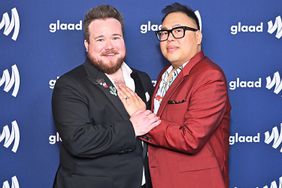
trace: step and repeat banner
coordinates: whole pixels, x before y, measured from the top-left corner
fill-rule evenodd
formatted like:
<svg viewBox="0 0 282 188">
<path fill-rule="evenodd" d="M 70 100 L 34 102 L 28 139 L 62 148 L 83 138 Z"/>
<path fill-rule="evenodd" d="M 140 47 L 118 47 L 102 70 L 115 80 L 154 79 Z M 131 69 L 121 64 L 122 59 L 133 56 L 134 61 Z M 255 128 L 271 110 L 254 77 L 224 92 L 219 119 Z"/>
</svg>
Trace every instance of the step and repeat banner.
<svg viewBox="0 0 282 188">
<path fill-rule="evenodd" d="M 169 0 L 103 0 L 82 0 L 78 1 L 60 0 L 46 0 L 42 1 L 32 0 L 0 0 L 0 187 L 5 188 L 51 188 L 59 161 L 59 151 L 60 137 L 54 127 L 51 109 L 51 98 L 53 89 L 57 79 L 64 73 L 82 63 L 86 57 L 83 42 L 82 21 L 85 13 L 91 8 L 100 4 L 111 4 L 120 10 L 124 17 L 125 23 L 125 36 L 127 48 L 127 56 L 126 61 L 129 65 L 146 72 L 155 80 L 159 72 L 166 63 L 161 55 L 158 42 L 154 33 L 161 23 L 163 7 L 174 2 Z M 282 188 L 282 30 L 282 1 L 274 0 L 265 1 L 261 0 L 235 0 L 231 1 L 221 0 L 210 1 L 206 0 L 181 0 L 178 2 L 191 6 L 196 12 L 201 21 L 203 36 L 203 49 L 206 55 L 222 67 L 228 80 L 229 94 L 232 106 L 232 114 L 230 144 L 230 188 Z"/>
</svg>

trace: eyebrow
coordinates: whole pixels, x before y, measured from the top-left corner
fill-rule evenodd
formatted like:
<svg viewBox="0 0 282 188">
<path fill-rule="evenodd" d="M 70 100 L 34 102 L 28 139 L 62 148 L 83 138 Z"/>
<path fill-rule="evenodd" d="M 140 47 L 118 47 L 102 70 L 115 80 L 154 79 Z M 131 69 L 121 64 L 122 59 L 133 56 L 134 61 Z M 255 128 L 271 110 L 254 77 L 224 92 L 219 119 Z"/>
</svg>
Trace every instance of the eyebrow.
<svg viewBox="0 0 282 188">
<path fill-rule="evenodd" d="M 96 37 L 93 38 L 96 39 L 106 37 L 104 35 L 100 35 Z M 118 36 L 122 37 L 122 35 L 120 34 L 115 33 L 115 34 L 110 35 L 113 36 Z"/>
<path fill-rule="evenodd" d="M 94 39 L 103 38 L 104 36 L 105 35 L 100 35 L 96 37 L 93 37 Z"/>
<path fill-rule="evenodd" d="M 111 36 L 118 36 L 122 37 L 122 35 L 120 34 L 114 34 Z"/>
</svg>

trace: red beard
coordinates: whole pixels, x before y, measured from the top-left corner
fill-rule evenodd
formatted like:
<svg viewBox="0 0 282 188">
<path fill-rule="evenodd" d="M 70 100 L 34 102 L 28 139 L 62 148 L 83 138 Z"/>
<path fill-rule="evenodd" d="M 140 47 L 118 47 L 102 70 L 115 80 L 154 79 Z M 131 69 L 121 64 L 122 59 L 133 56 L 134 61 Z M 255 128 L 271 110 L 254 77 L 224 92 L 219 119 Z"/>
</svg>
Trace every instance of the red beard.
<svg viewBox="0 0 282 188">
<path fill-rule="evenodd" d="M 104 73 L 108 74 L 112 74 L 119 70 L 121 66 L 124 61 L 124 57 L 121 57 L 116 60 L 116 62 L 110 61 L 106 62 L 102 60 L 98 60 L 90 55 L 91 54 L 87 53 L 88 58 L 93 65 L 95 65 L 95 67 Z M 101 53 L 102 56 L 108 56 L 110 54 L 114 54 L 114 55 L 118 54 L 118 52 L 112 49 L 108 50 L 104 51 L 106 52 Z"/>
</svg>

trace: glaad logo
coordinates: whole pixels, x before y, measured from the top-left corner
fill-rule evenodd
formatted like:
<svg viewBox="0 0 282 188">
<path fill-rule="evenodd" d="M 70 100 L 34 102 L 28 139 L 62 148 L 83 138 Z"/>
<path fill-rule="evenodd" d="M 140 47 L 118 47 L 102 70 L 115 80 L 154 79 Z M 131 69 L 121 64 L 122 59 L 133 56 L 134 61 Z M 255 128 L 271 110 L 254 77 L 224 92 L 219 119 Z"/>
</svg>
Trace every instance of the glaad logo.
<svg viewBox="0 0 282 188">
<path fill-rule="evenodd" d="M 236 143 L 259 143 L 260 141 L 260 133 L 256 133 L 258 134 L 255 136 L 249 136 L 251 135 L 247 136 L 240 135 L 237 133 L 236 132 L 234 136 L 230 136 L 229 139 L 229 143 L 230 145 L 234 145 Z"/>
<path fill-rule="evenodd" d="M 282 122 L 280 125 L 280 132 L 279 134 L 278 127 L 275 127 L 273 128 L 271 133 L 268 131 L 263 134 L 265 134 L 265 138 L 264 142 L 267 144 L 271 144 L 269 143 L 273 142 L 272 145 L 273 148 L 278 149 L 279 146 L 281 146 L 280 149 L 281 154 L 282 152 Z"/>
<path fill-rule="evenodd" d="M 156 31 L 161 29 L 161 25 L 156 24 L 152 24 L 152 23 L 153 22 L 149 21 L 145 24 L 140 25 L 140 32 L 143 34 L 147 33 L 149 31 Z M 202 21 L 201 16 L 199 11 L 197 11 L 199 10 L 195 11 L 195 13 L 199 21 L 200 30 L 202 30 Z"/>
<path fill-rule="evenodd" d="M 13 176 L 12 179 L 12 183 L 10 187 L 8 180 L 7 182 L 7 179 L 4 183 L 3 181 L 3 185 L 2 188 L 20 188 L 18 180 L 16 176 Z"/>
<path fill-rule="evenodd" d="M 56 82 L 58 78 L 59 80 L 59 76 L 57 76 L 57 79 L 54 79 L 50 80 L 49 83 L 49 87 L 50 89 L 54 89 L 54 87 L 56 83 Z"/>
<path fill-rule="evenodd" d="M 261 188 L 282 188 L 282 175 L 279 179 L 279 183 L 275 181 L 272 181 L 270 186 L 266 185 Z M 238 188 L 236 185 L 234 188 Z M 259 188 L 257 185 L 256 188 Z"/>
<path fill-rule="evenodd" d="M 274 36 L 278 39 L 280 39 L 282 36 L 282 21 L 281 16 L 277 16 L 274 25 L 272 21 L 268 21 L 268 33 L 273 34 L 276 30 L 276 35 Z"/>
<path fill-rule="evenodd" d="M 58 142 L 62 142 L 62 138 L 61 140 L 59 133 L 57 131 L 55 135 L 50 135 L 49 138 L 49 144 L 53 145 L 57 143 Z"/>
<path fill-rule="evenodd" d="M 253 81 L 245 80 L 241 80 L 241 79 L 237 77 L 236 80 L 231 80 L 229 83 L 229 89 L 231 90 L 235 90 L 239 88 L 262 88 L 262 78 L 260 78 L 257 80 Z M 278 71 L 276 71 L 273 75 L 273 76 L 272 80 L 270 76 L 266 77 L 266 83 L 265 87 L 269 90 L 271 90 L 274 86 L 274 91 L 272 91 L 276 94 L 279 94 L 282 90 L 282 81 L 280 77 L 280 75 Z"/>
<path fill-rule="evenodd" d="M 261 22 L 255 25 L 249 25 L 239 22 L 235 25 L 232 25 L 230 28 L 230 32 L 232 35 L 236 35 L 239 33 L 256 33 L 263 32 L 264 30 L 264 24 L 265 23 Z M 270 20 L 267 24 L 268 24 L 268 28 L 267 32 L 270 34 L 272 34 L 276 31 L 275 37 L 279 40 L 282 36 L 282 21 L 281 16 L 277 16 L 274 23 Z"/>
<path fill-rule="evenodd" d="M 3 34 L 7 36 L 14 30 L 13 33 L 12 38 L 15 42 L 17 39 L 19 34 L 20 26 L 20 22 L 19 15 L 16 8 L 14 8 L 10 11 L 12 12 L 11 21 L 7 12 L 3 14 L 2 19 L 0 23 L 0 31 L 4 26 L 4 30 Z"/>
<path fill-rule="evenodd" d="M 13 121 L 12 124 L 12 131 L 10 132 L 8 125 L 6 125 L 3 127 L 2 134 L 0 134 L 0 141 L 1 143 L 4 139 L 4 147 L 8 148 L 14 142 L 12 149 L 13 152 L 16 153 L 18 149 L 20 141 L 20 133 L 18 125 L 16 121 Z"/>
<path fill-rule="evenodd" d="M 2 79 L 1 77 L 0 80 L 0 87 L 5 83 L 4 87 L 4 91 L 7 92 L 9 92 L 12 88 L 14 85 L 13 93 L 12 91 L 12 96 L 16 97 L 19 91 L 20 83 L 20 75 L 18 69 L 16 65 L 13 65 L 12 68 L 12 74 L 11 78 L 10 75 L 7 69 L 3 71 Z"/>
<path fill-rule="evenodd" d="M 261 23 L 257 25 L 245 25 L 240 22 L 237 23 L 239 24 L 233 25 L 231 26 L 230 30 L 232 35 L 235 35 L 241 32 L 263 32 L 263 22 L 259 22 Z"/>
<path fill-rule="evenodd" d="M 253 81 L 240 80 L 240 78 L 236 78 L 236 80 L 230 81 L 229 84 L 229 89 L 232 90 L 236 90 L 238 88 L 261 88 L 262 83 L 262 79 L 261 78 L 257 79 L 259 80 Z"/>
<path fill-rule="evenodd" d="M 276 71 L 273 76 L 273 77 L 272 81 L 270 76 L 269 75 L 266 79 L 266 88 L 270 90 L 271 89 L 274 87 L 275 84 L 274 92 L 275 94 L 279 94 L 281 92 L 282 88 L 282 83 L 279 72 L 277 71 Z"/>
<path fill-rule="evenodd" d="M 161 25 L 156 24 L 152 24 L 151 21 L 148 21 L 146 24 L 142 24 L 140 27 L 140 32 L 143 34 L 147 33 L 149 31 L 156 31 L 161 29 Z"/>
<path fill-rule="evenodd" d="M 64 31 L 65 30 L 82 30 L 82 20 L 79 21 L 79 23 L 61 23 L 61 21 L 59 20 L 57 20 L 56 23 L 51 23 L 49 26 L 49 31 L 52 33 L 54 33 L 60 30 Z"/>
<path fill-rule="evenodd" d="M 278 126 L 273 128 L 271 132 L 270 131 L 266 131 L 264 134 L 264 141 L 267 145 L 268 144 L 272 143 L 272 147 L 275 149 L 280 149 L 281 154 L 282 152 L 282 122 L 280 125 L 280 132 L 279 134 Z M 235 134 L 230 136 L 229 139 L 229 143 L 230 145 L 234 145 L 236 143 L 259 143 L 260 141 L 261 135 L 262 134 L 258 133 L 254 136 L 249 135 L 247 136 L 243 135 L 239 135 L 239 133 L 235 133 Z"/>
<path fill-rule="evenodd" d="M 279 179 L 279 183 L 275 181 L 272 181 L 270 186 L 265 185 L 263 188 L 282 188 L 282 175 Z"/>
</svg>

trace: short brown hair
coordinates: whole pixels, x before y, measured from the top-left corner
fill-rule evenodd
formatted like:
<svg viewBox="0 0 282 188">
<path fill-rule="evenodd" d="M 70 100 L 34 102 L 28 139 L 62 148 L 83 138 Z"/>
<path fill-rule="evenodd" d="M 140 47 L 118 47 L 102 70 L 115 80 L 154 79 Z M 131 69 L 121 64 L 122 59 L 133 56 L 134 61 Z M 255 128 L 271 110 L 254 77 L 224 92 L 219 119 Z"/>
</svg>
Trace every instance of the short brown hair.
<svg viewBox="0 0 282 188">
<path fill-rule="evenodd" d="M 89 41 L 89 27 L 90 23 L 94 20 L 99 19 L 113 18 L 117 20 L 121 23 L 122 31 L 124 31 L 124 25 L 122 16 L 119 11 L 115 8 L 109 5 L 100 5 L 98 6 L 93 8 L 87 12 L 84 18 L 83 24 L 84 32 L 84 39 L 88 41 Z"/>
</svg>

